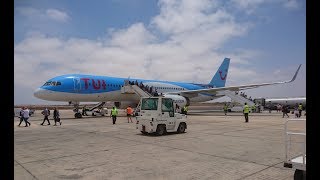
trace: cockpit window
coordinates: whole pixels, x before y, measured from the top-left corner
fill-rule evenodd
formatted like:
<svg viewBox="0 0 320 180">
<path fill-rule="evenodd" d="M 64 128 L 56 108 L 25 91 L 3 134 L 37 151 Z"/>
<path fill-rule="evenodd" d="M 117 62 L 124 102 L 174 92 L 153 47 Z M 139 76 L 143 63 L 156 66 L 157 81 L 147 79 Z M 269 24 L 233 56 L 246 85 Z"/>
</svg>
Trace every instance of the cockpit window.
<svg viewBox="0 0 320 180">
<path fill-rule="evenodd" d="M 55 81 L 50 81 L 46 82 L 43 86 L 56 86 L 61 85 L 61 82 Z"/>
</svg>

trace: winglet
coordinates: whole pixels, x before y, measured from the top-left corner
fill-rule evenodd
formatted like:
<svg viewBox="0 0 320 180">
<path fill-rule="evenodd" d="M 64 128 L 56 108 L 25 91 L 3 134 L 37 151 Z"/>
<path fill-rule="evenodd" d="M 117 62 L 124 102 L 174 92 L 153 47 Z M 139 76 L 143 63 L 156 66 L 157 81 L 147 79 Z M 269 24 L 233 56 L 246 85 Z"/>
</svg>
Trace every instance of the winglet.
<svg viewBox="0 0 320 180">
<path fill-rule="evenodd" d="M 289 81 L 287 82 L 289 83 L 294 81 L 295 80 L 298 73 L 302 64 L 300 64 L 292 79 Z"/>
</svg>

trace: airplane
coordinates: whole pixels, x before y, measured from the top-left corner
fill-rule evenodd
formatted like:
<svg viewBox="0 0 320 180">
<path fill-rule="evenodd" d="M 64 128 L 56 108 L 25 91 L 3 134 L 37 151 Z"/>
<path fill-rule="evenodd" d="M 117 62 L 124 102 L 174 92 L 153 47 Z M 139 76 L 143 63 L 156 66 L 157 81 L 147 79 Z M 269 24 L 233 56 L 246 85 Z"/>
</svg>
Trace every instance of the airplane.
<svg viewBox="0 0 320 180">
<path fill-rule="evenodd" d="M 238 91 L 255 88 L 263 86 L 289 83 L 295 80 L 301 65 L 300 64 L 292 79 L 288 81 L 265 83 L 225 87 L 230 62 L 230 58 L 225 58 L 220 66 L 208 84 L 203 84 L 154 80 L 125 78 L 105 76 L 100 76 L 85 74 L 68 74 L 55 77 L 48 80 L 34 92 L 34 96 L 40 99 L 51 101 L 64 101 L 75 106 L 75 118 L 81 118 L 81 113 L 77 111 L 79 106 L 80 102 L 100 102 L 102 103 L 108 101 L 114 102 L 116 106 L 127 105 L 138 105 L 140 98 L 139 94 L 135 93 L 126 93 L 122 90 L 125 88 L 128 81 L 150 87 L 155 91 L 161 95 L 173 99 L 176 104 L 181 107 L 196 102 L 203 102 L 215 99 L 226 95 L 226 92 L 234 91 Z"/>
<path fill-rule="evenodd" d="M 270 111 L 272 110 L 276 110 L 278 104 L 283 105 L 289 106 L 288 107 L 289 109 L 293 109 L 298 105 L 301 103 L 304 108 L 306 107 L 306 97 L 281 97 L 277 98 L 258 98 L 253 101 L 258 101 L 265 109 L 269 109 Z"/>
</svg>

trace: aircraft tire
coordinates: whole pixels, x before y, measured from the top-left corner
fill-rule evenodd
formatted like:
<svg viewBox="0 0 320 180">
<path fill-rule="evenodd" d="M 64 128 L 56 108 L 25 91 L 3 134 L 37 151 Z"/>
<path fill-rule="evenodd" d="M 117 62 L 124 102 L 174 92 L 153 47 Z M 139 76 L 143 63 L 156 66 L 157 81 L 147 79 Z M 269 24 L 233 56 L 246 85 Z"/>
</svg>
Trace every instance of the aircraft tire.
<svg viewBox="0 0 320 180">
<path fill-rule="evenodd" d="M 75 116 L 74 114 L 75 118 L 82 118 L 82 114 L 78 112 L 79 113 L 75 113 Z"/>
</svg>

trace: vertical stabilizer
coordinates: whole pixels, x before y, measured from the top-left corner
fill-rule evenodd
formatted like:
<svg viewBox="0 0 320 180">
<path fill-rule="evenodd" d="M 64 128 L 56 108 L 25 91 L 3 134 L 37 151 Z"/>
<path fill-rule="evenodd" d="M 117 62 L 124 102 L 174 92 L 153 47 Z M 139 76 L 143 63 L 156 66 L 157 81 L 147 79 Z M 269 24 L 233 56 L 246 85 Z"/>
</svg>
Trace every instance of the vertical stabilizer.
<svg viewBox="0 0 320 180">
<path fill-rule="evenodd" d="M 210 85 L 214 87 L 224 87 L 225 85 L 225 81 L 226 83 L 227 76 L 230 60 L 230 58 L 225 58 L 217 71 L 213 77 L 209 84 Z"/>
</svg>

